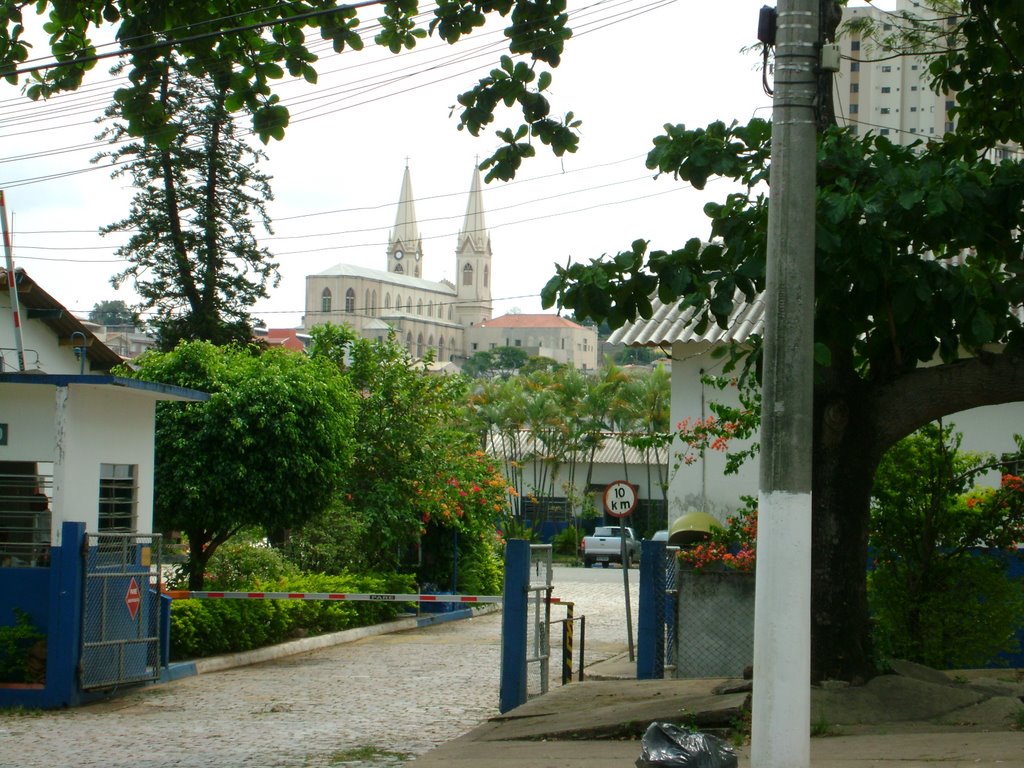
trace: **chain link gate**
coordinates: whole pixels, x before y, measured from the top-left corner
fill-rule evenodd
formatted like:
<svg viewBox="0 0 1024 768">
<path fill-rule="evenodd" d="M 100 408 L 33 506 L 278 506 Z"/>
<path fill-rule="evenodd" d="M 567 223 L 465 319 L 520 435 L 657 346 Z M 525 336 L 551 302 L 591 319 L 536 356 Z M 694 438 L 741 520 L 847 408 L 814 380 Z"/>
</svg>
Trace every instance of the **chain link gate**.
<svg viewBox="0 0 1024 768">
<path fill-rule="evenodd" d="M 550 634 L 551 612 L 550 600 L 553 588 L 553 562 L 551 545 L 530 545 L 530 581 L 528 589 L 528 621 L 527 662 L 529 671 L 527 686 L 528 697 L 547 693 L 549 689 L 550 661 Z"/>
<path fill-rule="evenodd" d="M 88 690 L 156 680 L 160 675 L 160 534 L 92 533 L 86 537 L 84 601 L 82 615 L 82 646 L 79 672 L 81 689 Z"/>
</svg>

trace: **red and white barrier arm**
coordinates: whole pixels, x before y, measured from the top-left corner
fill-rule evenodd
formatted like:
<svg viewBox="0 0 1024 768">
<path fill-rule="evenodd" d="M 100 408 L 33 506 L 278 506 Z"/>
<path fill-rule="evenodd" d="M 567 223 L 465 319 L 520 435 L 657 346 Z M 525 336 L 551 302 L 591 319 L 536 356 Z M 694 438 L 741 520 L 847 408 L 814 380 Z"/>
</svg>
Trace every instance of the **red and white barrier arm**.
<svg viewBox="0 0 1024 768">
<path fill-rule="evenodd" d="M 265 600 L 276 599 L 338 601 L 422 602 L 479 604 L 490 603 L 500 603 L 504 599 L 500 596 L 450 595 L 418 594 L 336 593 L 274 592 L 230 592 L 171 590 L 163 592 L 174 599 L 252 599 Z"/>
</svg>

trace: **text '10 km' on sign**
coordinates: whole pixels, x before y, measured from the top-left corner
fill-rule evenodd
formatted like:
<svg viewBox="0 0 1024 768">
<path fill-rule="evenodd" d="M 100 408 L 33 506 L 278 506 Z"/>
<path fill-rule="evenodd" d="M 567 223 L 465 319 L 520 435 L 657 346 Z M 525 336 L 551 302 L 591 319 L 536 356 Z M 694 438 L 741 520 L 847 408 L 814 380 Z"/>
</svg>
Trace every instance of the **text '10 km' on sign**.
<svg viewBox="0 0 1024 768">
<path fill-rule="evenodd" d="M 633 512 L 636 506 L 638 497 L 637 487 L 623 480 L 610 483 L 605 489 L 603 496 L 604 508 L 608 515 L 618 518 L 627 516 Z"/>
</svg>

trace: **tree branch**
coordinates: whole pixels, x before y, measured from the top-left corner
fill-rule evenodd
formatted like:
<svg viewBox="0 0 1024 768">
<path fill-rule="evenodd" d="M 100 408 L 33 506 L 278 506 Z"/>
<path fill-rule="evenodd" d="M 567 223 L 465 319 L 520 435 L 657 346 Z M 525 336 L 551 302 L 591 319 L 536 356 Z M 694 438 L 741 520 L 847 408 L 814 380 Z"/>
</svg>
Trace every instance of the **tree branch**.
<svg viewBox="0 0 1024 768">
<path fill-rule="evenodd" d="M 970 408 L 1024 401 L 1024 355 L 1005 353 L 984 353 L 979 357 L 915 370 L 878 389 L 873 399 L 880 451 L 884 451 L 900 439 L 938 418 Z"/>
</svg>

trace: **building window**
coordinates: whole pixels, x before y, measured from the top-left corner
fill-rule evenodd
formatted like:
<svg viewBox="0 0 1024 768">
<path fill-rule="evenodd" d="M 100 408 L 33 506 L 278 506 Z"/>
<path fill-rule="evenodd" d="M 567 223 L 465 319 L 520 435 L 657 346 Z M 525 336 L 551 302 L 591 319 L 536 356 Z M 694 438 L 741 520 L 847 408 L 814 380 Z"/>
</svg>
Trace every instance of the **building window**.
<svg viewBox="0 0 1024 768">
<path fill-rule="evenodd" d="M 850 86 L 850 93 L 858 93 L 859 91 L 859 83 L 851 83 Z"/>
<path fill-rule="evenodd" d="M 915 106 L 911 106 L 910 108 L 910 112 L 917 112 L 917 107 Z"/>
<path fill-rule="evenodd" d="M 851 43 L 851 51 L 860 51 L 860 41 L 858 40 L 852 40 Z"/>
<path fill-rule="evenodd" d="M 884 73 L 888 73 L 892 71 L 892 66 L 890 65 L 882 65 L 880 70 Z"/>
<path fill-rule="evenodd" d="M 913 134 L 917 133 L 917 129 L 914 127 L 909 128 L 909 133 Z"/>
<path fill-rule="evenodd" d="M 417 306 L 417 314 L 421 316 L 423 315 L 423 304 L 422 300 L 419 300 Z"/>
<path fill-rule="evenodd" d="M 44 567 L 49 564 L 51 520 L 51 503 L 53 464 L 49 462 L 17 461 L 0 461 L 0 567 Z"/>
<path fill-rule="evenodd" d="M 412 300 L 410 296 L 407 300 L 406 307 L 406 312 L 411 315 L 412 313 Z"/>
<path fill-rule="evenodd" d="M 949 133 L 954 131 L 954 126 L 953 122 L 951 122 L 947 121 L 944 128 L 945 132 Z"/>
<path fill-rule="evenodd" d="M 913 92 L 917 92 L 918 90 L 918 86 L 914 85 L 911 86 L 911 91 Z"/>
<path fill-rule="evenodd" d="M 137 498 L 138 494 L 137 465 L 127 464 L 115 464 L 101 463 L 100 468 L 98 519 L 98 530 L 102 532 L 113 532 L 134 533 L 137 528 Z"/>
<path fill-rule="evenodd" d="M 859 104 L 854 103 L 849 106 L 849 110 L 850 114 L 858 114 L 859 112 Z"/>
<path fill-rule="evenodd" d="M 489 267 L 485 264 L 483 275 L 483 285 L 486 289 L 489 284 Z"/>
<path fill-rule="evenodd" d="M 427 309 L 427 313 L 428 317 L 433 317 L 433 314 L 434 306 L 432 301 L 428 301 Z"/>
<path fill-rule="evenodd" d="M 399 263 L 395 265 L 394 272 L 397 274 L 404 274 L 404 270 L 403 265 Z"/>
<path fill-rule="evenodd" d="M 463 269 L 463 282 L 462 280 L 464 286 L 469 286 L 473 285 L 473 268 L 468 262 Z"/>
<path fill-rule="evenodd" d="M 331 313 L 332 297 L 331 292 L 329 288 L 324 288 L 321 295 L 321 312 L 326 313 Z"/>
<path fill-rule="evenodd" d="M 881 108 L 880 109 L 880 113 L 884 115 L 890 114 L 891 110 L 887 107 L 883 107 Z"/>
<path fill-rule="evenodd" d="M 886 94 L 891 93 L 891 87 L 889 86 L 884 86 L 882 87 L 881 88 L 881 93 Z"/>
<path fill-rule="evenodd" d="M 517 347 L 521 347 L 522 345 L 522 340 L 520 339 L 515 339 L 514 342 L 514 346 Z"/>
<path fill-rule="evenodd" d="M 355 310 L 355 294 L 354 289 L 350 288 L 346 291 L 345 298 L 345 313 L 353 313 Z"/>
<path fill-rule="evenodd" d="M 852 61 L 850 65 L 850 71 L 853 72 L 859 72 L 860 66 L 860 62 L 856 61 Z"/>
<path fill-rule="evenodd" d="M 390 310 L 392 306 L 392 302 L 391 297 L 389 293 L 388 292 L 385 296 L 385 308 L 386 310 Z"/>
<path fill-rule="evenodd" d="M 478 343 L 474 342 L 471 344 L 471 348 L 473 351 L 477 351 L 478 349 Z"/>
<path fill-rule="evenodd" d="M 919 65 L 915 64 L 912 64 L 911 66 L 911 70 L 913 71 L 917 71 L 919 69 Z"/>
<path fill-rule="evenodd" d="M 424 344 L 423 338 L 422 334 L 418 334 L 417 341 L 416 354 L 417 358 L 422 358 L 424 350 L 423 348 Z"/>
<path fill-rule="evenodd" d="M 886 128 L 881 128 L 879 132 L 881 136 L 882 135 L 889 135 L 890 133 L 890 129 Z"/>
</svg>

